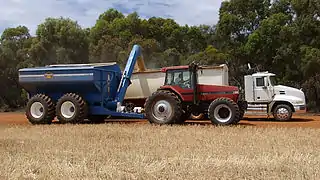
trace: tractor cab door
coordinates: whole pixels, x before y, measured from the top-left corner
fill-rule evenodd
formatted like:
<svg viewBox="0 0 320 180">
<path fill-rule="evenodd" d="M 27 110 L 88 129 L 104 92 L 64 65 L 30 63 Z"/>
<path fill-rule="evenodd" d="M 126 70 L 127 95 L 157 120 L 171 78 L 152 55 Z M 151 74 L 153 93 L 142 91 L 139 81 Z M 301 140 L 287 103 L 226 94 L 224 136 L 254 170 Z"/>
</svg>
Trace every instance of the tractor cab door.
<svg viewBox="0 0 320 180">
<path fill-rule="evenodd" d="M 189 70 L 187 69 L 182 69 L 180 70 L 168 70 L 166 75 L 165 84 L 167 86 L 171 86 L 183 96 L 185 100 L 190 101 L 188 100 L 192 101 L 193 97 L 193 88 L 191 82 L 191 74 Z"/>
</svg>

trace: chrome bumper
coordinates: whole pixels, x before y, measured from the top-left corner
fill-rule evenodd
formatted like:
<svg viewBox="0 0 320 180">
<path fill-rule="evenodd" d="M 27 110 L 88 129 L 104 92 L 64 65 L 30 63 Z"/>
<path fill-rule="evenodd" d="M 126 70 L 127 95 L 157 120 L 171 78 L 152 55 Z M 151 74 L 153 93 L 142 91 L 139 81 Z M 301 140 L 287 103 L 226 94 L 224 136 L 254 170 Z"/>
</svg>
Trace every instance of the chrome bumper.
<svg viewBox="0 0 320 180">
<path fill-rule="evenodd" d="M 304 105 L 296 105 L 295 107 L 294 105 L 295 112 L 293 113 L 298 114 L 306 113 L 306 106 Z"/>
</svg>

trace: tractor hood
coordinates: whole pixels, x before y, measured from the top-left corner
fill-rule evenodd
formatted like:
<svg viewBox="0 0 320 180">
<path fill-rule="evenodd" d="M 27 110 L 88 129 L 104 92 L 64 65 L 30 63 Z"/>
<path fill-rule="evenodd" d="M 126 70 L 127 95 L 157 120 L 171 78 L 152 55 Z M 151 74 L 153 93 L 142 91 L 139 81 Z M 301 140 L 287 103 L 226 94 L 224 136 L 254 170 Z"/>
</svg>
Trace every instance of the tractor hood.
<svg viewBox="0 0 320 180">
<path fill-rule="evenodd" d="M 207 94 L 205 93 L 223 94 L 239 94 L 239 90 L 238 87 L 234 86 L 230 86 L 214 85 L 203 85 L 201 84 L 197 87 L 199 87 L 199 91 L 203 94 L 203 93 Z"/>
</svg>

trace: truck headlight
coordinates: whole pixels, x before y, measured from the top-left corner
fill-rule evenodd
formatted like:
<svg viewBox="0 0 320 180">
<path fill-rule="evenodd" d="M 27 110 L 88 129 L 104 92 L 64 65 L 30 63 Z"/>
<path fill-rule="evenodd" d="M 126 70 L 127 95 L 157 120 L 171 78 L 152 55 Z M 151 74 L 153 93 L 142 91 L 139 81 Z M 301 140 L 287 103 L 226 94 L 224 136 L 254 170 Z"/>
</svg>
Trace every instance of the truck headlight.
<svg viewBox="0 0 320 180">
<path fill-rule="evenodd" d="M 297 104 L 304 104 L 304 101 L 298 101 L 294 102 Z"/>
<path fill-rule="evenodd" d="M 233 94 L 239 94 L 239 93 L 238 89 L 237 91 L 233 91 Z"/>
</svg>

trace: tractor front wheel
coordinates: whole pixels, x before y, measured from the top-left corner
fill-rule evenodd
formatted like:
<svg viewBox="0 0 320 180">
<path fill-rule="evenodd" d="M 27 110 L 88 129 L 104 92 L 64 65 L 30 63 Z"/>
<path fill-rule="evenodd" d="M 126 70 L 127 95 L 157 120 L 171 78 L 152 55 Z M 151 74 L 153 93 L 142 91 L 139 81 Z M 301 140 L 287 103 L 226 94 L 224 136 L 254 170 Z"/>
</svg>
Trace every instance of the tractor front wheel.
<svg viewBox="0 0 320 180">
<path fill-rule="evenodd" d="M 208 110 L 208 114 L 210 119 L 213 124 L 222 125 L 229 125 L 234 124 L 240 119 L 240 115 L 239 106 L 232 100 L 228 98 L 218 98 L 211 103 Z"/>
<path fill-rule="evenodd" d="M 170 124 L 179 123 L 182 115 L 182 108 L 180 100 L 175 94 L 169 91 L 165 91 L 161 90 L 154 93 L 148 98 L 147 99 L 145 105 L 145 110 L 146 116 L 150 123 L 163 124 Z"/>
<path fill-rule="evenodd" d="M 54 104 L 50 97 L 43 94 L 38 94 L 34 96 L 28 101 L 26 109 L 26 116 L 30 123 L 35 124 L 51 124 L 54 119 L 55 115 L 55 109 Z"/>
<path fill-rule="evenodd" d="M 70 123 L 74 124 L 75 123 L 79 123 L 83 122 L 87 115 L 87 105 L 83 98 L 76 94 L 72 93 L 68 93 L 63 96 L 58 100 L 56 108 L 57 117 L 60 122 L 64 124 L 66 123 Z"/>
</svg>

